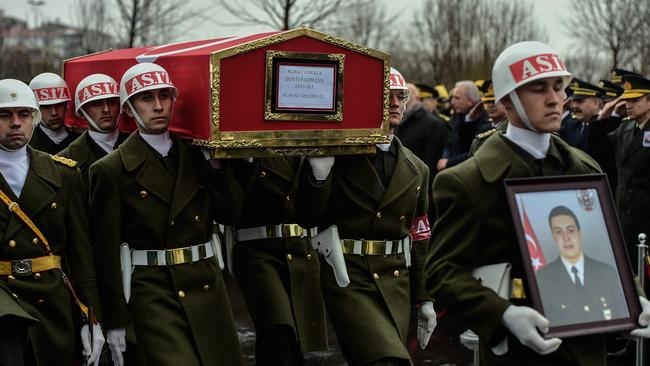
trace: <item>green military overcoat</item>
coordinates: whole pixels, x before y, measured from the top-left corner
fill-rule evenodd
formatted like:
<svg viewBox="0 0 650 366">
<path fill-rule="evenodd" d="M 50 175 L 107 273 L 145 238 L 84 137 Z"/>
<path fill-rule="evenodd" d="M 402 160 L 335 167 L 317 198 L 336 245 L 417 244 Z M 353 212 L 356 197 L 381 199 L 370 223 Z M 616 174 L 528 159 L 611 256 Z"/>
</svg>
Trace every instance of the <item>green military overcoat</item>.
<svg viewBox="0 0 650 366">
<path fill-rule="evenodd" d="M 294 331 L 303 352 L 322 350 L 327 347 L 326 325 L 323 300 L 320 288 L 320 276 L 319 261 L 317 253 L 312 249 L 309 238 L 278 238 L 256 240 L 236 243 L 234 254 L 234 269 L 249 311 L 258 332 L 271 326 L 281 324 L 290 326 Z M 270 158 L 257 161 L 253 164 L 239 160 L 233 168 L 246 189 L 242 213 L 238 222 L 235 229 L 272 225 L 297 223 L 297 218 L 294 208 L 295 196 L 303 158 Z"/>
<path fill-rule="evenodd" d="M 431 300 L 424 288 L 423 270 L 429 247 L 429 239 L 413 241 L 412 266 L 407 270 L 404 255 L 374 256 L 344 255 L 351 283 L 345 288 L 338 287 L 331 267 L 321 260 L 321 281 L 326 307 L 334 325 L 339 342 L 348 361 L 356 365 L 365 365 L 380 359 L 390 357 L 411 360 L 405 346 L 412 303 Z M 307 178 L 301 187 L 298 204 L 300 213 L 323 209 L 323 219 L 319 222 L 322 228 L 337 225 L 341 239 L 398 240 L 408 236 L 415 219 L 427 219 L 427 196 L 428 167 L 394 137 L 398 152 L 394 170 L 388 186 L 384 187 L 368 156 L 362 155 L 337 157 L 329 178 L 322 187 Z M 326 202 L 319 202 L 319 194 L 319 190 L 328 191 Z"/>
<path fill-rule="evenodd" d="M 503 313 L 512 302 L 501 298 L 493 291 L 481 285 L 471 274 L 473 269 L 485 265 L 506 262 L 512 264 L 511 277 L 516 278 L 525 278 L 523 264 L 502 179 L 531 177 L 537 175 L 528 160 L 535 160 L 529 155 L 527 160 L 521 157 L 526 153 L 509 141 L 500 132 L 490 136 L 470 160 L 439 173 L 433 185 L 433 198 L 438 217 L 433 229 L 433 254 L 427 269 L 427 289 L 446 310 L 480 336 L 481 365 L 584 365 L 606 365 L 605 350 L 603 337 L 599 335 L 564 339 L 559 350 L 547 356 L 542 356 L 522 345 L 502 324 Z M 562 174 L 573 175 L 601 172 L 598 164 L 585 153 L 569 145 L 553 134 L 547 158 L 555 160 Z M 498 344 L 508 334 L 509 352 L 502 356 L 496 356 L 490 349 Z M 532 306 L 529 299 L 515 304 Z"/>
<path fill-rule="evenodd" d="M 61 256 L 63 267 L 73 284 L 76 292 L 82 302 L 93 307 L 96 315 L 100 318 L 101 313 L 97 291 L 93 253 L 88 241 L 87 218 L 82 197 L 82 185 L 79 170 L 56 161 L 47 154 L 28 147 L 30 165 L 20 197 L 16 198 L 4 179 L 0 179 L 0 189 L 21 207 L 39 229 L 48 241 L 53 254 Z M 75 359 L 75 339 L 80 336 L 73 326 L 73 316 L 81 316 L 79 311 L 63 281 L 61 270 L 50 270 L 24 277 L 8 276 L 0 279 L 17 299 L 19 306 L 40 322 L 29 329 L 30 341 L 39 366 L 72 365 Z M 46 248 L 28 227 L 2 203 L 0 210 L 0 234 L 2 238 L 0 249 L 0 261 L 34 258 L 48 255 Z"/>
<path fill-rule="evenodd" d="M 89 187 L 89 176 L 88 172 L 91 165 L 101 158 L 107 155 L 106 151 L 101 148 L 91 137 L 87 131 L 86 131 L 69 145 L 68 147 L 57 154 L 57 155 L 72 159 L 77 162 L 77 166 L 81 171 L 84 187 Z M 126 133 L 120 133 L 114 147 L 116 149 L 119 145 L 125 141 L 128 136 Z"/>
<path fill-rule="evenodd" d="M 33 133 L 28 145 L 37 150 L 50 154 L 54 155 L 58 153 L 66 148 L 74 141 L 80 136 L 80 134 L 69 129 L 71 128 L 65 127 L 68 132 L 68 136 L 62 141 L 58 144 L 51 140 L 39 126 L 36 126 Z"/>
<path fill-rule="evenodd" d="M 128 311 L 133 322 L 139 348 L 148 365 L 242 365 L 242 359 L 229 301 L 217 260 L 213 258 L 193 263 L 170 266 L 137 266 L 132 274 L 131 298 L 127 308 L 123 292 L 120 265 L 120 244 L 127 243 L 134 250 L 156 250 L 176 248 L 206 243 L 212 235 L 213 220 L 231 225 L 239 214 L 243 198 L 241 189 L 231 169 L 212 169 L 198 149 L 172 135 L 173 144 L 170 154 L 177 154 L 177 174 L 171 174 L 165 166 L 162 158 L 135 132 L 119 148 L 93 164 L 90 169 L 90 219 L 96 255 L 101 300 L 106 312 L 105 323 L 107 329 L 124 328 L 129 322 Z"/>
</svg>

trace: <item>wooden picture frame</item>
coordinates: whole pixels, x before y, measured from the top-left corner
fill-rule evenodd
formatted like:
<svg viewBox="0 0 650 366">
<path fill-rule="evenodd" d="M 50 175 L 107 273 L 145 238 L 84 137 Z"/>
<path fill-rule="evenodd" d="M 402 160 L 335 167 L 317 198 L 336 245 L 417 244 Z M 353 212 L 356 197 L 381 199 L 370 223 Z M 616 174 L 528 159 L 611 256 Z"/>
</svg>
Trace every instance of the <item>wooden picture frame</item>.
<svg viewBox="0 0 650 366">
<path fill-rule="evenodd" d="M 543 177 L 505 180 L 506 193 L 511 212 L 527 278 L 527 293 L 536 309 L 549 320 L 550 326 L 546 338 L 558 337 L 562 338 L 630 330 L 638 327 L 637 320 L 641 310 L 638 295 L 610 189 L 605 174 L 575 176 Z"/>
</svg>

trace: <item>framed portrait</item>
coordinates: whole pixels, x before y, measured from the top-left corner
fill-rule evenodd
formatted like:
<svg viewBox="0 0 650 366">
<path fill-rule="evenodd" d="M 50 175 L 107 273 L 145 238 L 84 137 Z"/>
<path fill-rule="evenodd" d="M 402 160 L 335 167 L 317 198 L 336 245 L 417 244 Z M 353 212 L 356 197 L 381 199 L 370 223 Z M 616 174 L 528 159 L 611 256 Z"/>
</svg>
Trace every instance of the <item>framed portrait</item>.
<svg viewBox="0 0 650 366">
<path fill-rule="evenodd" d="M 342 122 L 343 94 L 343 73 L 345 61 L 345 54 L 334 54 L 295 52 L 268 50 L 266 54 L 266 81 L 265 116 L 266 120 L 325 121 Z"/>
<path fill-rule="evenodd" d="M 641 310 L 633 275 L 625 248 L 611 193 L 605 174 L 591 175 L 515 179 L 505 180 L 506 192 L 525 269 L 528 293 L 534 307 L 550 321 L 550 327 L 546 337 L 568 337 L 628 330 L 638 327 L 637 320 Z"/>
</svg>

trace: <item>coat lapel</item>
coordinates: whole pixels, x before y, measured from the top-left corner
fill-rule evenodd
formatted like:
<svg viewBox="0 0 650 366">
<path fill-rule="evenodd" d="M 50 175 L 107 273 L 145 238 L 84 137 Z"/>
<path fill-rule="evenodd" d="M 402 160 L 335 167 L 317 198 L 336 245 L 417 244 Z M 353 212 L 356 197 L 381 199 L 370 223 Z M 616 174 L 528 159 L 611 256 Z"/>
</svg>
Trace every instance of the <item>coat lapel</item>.
<svg viewBox="0 0 650 366">
<path fill-rule="evenodd" d="M 358 189 L 372 199 L 374 203 L 380 202 L 386 190 L 367 156 L 363 155 L 358 155 L 356 156 L 350 156 L 345 159 L 350 159 L 350 163 L 344 173 L 345 178 L 348 183 Z M 374 204 L 370 208 L 370 210 L 375 210 Z M 351 165 L 355 169 L 350 169 Z"/>
<path fill-rule="evenodd" d="M 638 150 L 642 148 L 642 145 L 644 132 L 648 130 L 648 122 L 644 127 L 643 131 L 637 131 L 636 123 L 632 123 L 628 125 L 628 132 L 623 135 L 628 136 L 629 140 L 624 142 L 623 157 L 623 161 L 624 161 Z"/>
<path fill-rule="evenodd" d="M 404 192 L 412 188 L 412 186 L 419 184 L 417 168 L 416 168 L 414 163 L 410 160 L 410 156 L 405 151 L 399 139 L 394 138 L 394 143 L 397 144 L 397 150 L 398 154 L 394 171 L 392 175 L 387 189 L 381 200 L 380 209 L 382 209 L 387 206 L 400 197 L 401 197 Z M 420 187 L 420 189 L 427 189 L 427 187 Z"/>
<path fill-rule="evenodd" d="M 174 180 L 165 168 L 160 160 L 137 132 L 129 137 L 121 146 L 118 150 L 121 156 L 124 165 L 127 170 L 136 174 L 136 181 L 144 188 L 159 198 L 166 203 L 170 204 L 173 192 Z"/>
<path fill-rule="evenodd" d="M 30 148 L 27 149 L 31 159 L 26 179 L 20 196 L 18 199 L 18 204 L 28 217 L 34 221 L 36 216 L 46 207 L 49 206 L 56 196 L 56 189 L 61 188 L 61 178 L 59 173 L 56 169 L 55 164 L 48 156 L 36 153 Z M 10 217 L 5 237 L 7 238 L 12 236 L 25 225 L 14 213 Z"/>
<path fill-rule="evenodd" d="M 178 139 L 174 138 L 174 143 L 178 146 L 179 160 L 179 165 L 178 174 L 176 178 L 176 182 L 173 189 L 173 195 L 170 212 L 170 219 L 175 218 L 191 200 L 201 185 L 201 170 L 203 161 L 198 157 L 193 160 L 187 147 Z"/>
</svg>

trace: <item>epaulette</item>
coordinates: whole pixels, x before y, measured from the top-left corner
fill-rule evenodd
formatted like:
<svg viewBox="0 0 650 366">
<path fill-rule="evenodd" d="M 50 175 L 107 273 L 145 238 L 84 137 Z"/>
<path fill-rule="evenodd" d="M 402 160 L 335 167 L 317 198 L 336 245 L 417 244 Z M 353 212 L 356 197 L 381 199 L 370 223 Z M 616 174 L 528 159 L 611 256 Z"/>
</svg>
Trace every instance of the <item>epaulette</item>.
<svg viewBox="0 0 650 366">
<path fill-rule="evenodd" d="M 494 128 L 478 134 L 476 137 L 477 138 L 480 140 L 484 139 L 488 137 L 497 132 L 497 129 L 494 129 Z"/>
<path fill-rule="evenodd" d="M 74 160 L 60 156 L 56 155 L 51 155 L 52 160 L 53 160 L 59 163 L 67 166 L 73 168 L 77 165 L 77 162 Z"/>
</svg>

